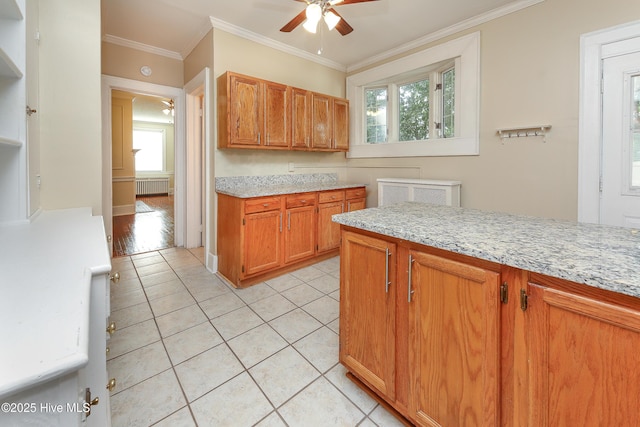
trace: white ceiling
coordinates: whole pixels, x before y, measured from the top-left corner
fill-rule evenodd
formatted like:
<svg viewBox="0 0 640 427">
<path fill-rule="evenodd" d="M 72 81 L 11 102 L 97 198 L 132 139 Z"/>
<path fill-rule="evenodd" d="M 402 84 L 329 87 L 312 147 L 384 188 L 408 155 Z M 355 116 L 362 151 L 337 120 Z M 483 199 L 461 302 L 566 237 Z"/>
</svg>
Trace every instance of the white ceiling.
<svg viewBox="0 0 640 427">
<path fill-rule="evenodd" d="M 293 0 L 102 0 L 102 24 L 103 38 L 107 41 L 140 47 L 183 59 L 213 26 L 297 53 L 338 69 L 347 70 L 374 57 L 379 57 L 398 48 L 409 48 L 416 40 L 424 42 L 434 35 L 443 35 L 465 26 L 469 22 L 481 22 L 541 1 L 536 0 L 378 0 L 364 3 L 341 5 L 335 8 L 354 29 L 348 36 L 342 36 L 335 30 L 329 32 L 325 27 L 315 35 L 306 32 L 301 25 L 290 33 L 283 33 L 278 30 L 303 9 L 306 3 Z M 323 49 L 321 56 L 316 55 L 321 45 Z"/>
</svg>

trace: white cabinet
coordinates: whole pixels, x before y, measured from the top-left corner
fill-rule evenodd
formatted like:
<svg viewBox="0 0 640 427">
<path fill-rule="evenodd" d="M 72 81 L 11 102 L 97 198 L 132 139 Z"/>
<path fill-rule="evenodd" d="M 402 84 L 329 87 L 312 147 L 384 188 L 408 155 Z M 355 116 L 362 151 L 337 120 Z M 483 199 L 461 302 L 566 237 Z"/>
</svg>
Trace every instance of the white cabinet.
<svg viewBox="0 0 640 427">
<path fill-rule="evenodd" d="M 44 211 L 31 222 L 0 226 L 0 270 L 4 279 L 0 282 L 0 334 L 5 345 L 0 353 L 0 425 L 4 427 L 33 425 L 68 427 L 66 426 L 105 427 L 110 426 L 110 411 L 106 355 L 107 321 L 109 314 L 109 274 L 111 267 L 102 217 L 92 216 L 90 207 L 55 211 Z"/>
<path fill-rule="evenodd" d="M 460 194 L 461 182 L 457 181 L 414 179 L 390 178 L 378 178 L 378 206 L 386 205 L 408 201 L 413 201 L 427 203 L 460 207 Z"/>
<path fill-rule="evenodd" d="M 37 78 L 28 78 L 27 63 L 27 58 L 37 58 L 37 42 L 34 37 L 27 37 L 27 33 L 36 27 L 37 17 L 37 2 L 32 1 L 27 4 L 26 0 L 0 0 L 0 112 L 0 185 L 0 224 L 24 220 L 29 216 L 29 178 L 28 167 L 30 154 L 27 145 L 27 81 L 37 82 Z M 38 147 L 33 147 L 33 162 L 38 162 Z M 37 100 L 37 86 L 32 90 L 33 98 Z M 40 204 L 37 195 L 33 201 L 35 208 Z M 33 191 L 35 197 L 38 192 L 36 184 Z M 37 73 L 37 65 L 30 72 Z M 31 16 L 27 19 L 27 6 Z"/>
</svg>

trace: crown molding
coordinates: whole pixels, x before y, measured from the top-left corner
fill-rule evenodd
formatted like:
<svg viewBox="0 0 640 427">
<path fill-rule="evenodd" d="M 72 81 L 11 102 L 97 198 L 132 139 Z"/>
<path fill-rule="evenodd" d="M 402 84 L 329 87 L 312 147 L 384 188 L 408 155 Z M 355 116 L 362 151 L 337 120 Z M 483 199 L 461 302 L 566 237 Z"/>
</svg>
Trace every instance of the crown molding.
<svg viewBox="0 0 640 427">
<path fill-rule="evenodd" d="M 182 58 L 186 58 L 207 34 L 213 27 L 211 21 L 207 18 L 204 23 L 181 52 Z"/>
<path fill-rule="evenodd" d="M 109 43 L 133 49 L 138 50 L 157 55 L 164 56 L 169 58 L 178 60 L 182 61 L 184 59 L 180 53 L 171 51 L 137 42 L 111 35 L 105 34 L 102 38 L 103 42 Z"/>
<path fill-rule="evenodd" d="M 520 0 L 465 20 L 443 29 L 432 33 L 392 49 L 373 56 L 365 60 L 350 65 L 346 68 L 348 73 L 364 68 L 375 63 L 380 62 L 392 57 L 420 47 L 443 38 L 474 27 L 501 17 L 521 10 L 545 1 L 546 0 Z"/>
<path fill-rule="evenodd" d="M 301 49 L 295 48 L 284 43 L 268 38 L 264 36 L 247 30 L 219 19 L 211 16 L 210 19 L 212 27 L 216 28 L 235 35 L 252 41 L 284 52 L 296 56 L 300 57 L 343 72 L 346 72 L 346 66 L 337 62 L 329 60 L 321 56 L 310 53 Z"/>
</svg>

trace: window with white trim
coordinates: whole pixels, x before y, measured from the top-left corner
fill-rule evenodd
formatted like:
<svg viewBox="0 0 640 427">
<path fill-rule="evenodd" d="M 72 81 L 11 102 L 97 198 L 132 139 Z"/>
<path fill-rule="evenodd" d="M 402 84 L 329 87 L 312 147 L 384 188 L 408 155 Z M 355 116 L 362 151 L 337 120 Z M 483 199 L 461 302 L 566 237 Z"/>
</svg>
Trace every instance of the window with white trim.
<svg viewBox="0 0 640 427">
<path fill-rule="evenodd" d="M 397 157 L 420 156 L 479 155 L 479 33 L 474 33 L 347 77 L 347 94 L 353 107 L 352 118 L 350 157 Z"/>
<path fill-rule="evenodd" d="M 165 155 L 165 133 L 163 130 L 133 129 L 133 149 L 138 150 L 135 156 L 135 164 L 136 172 L 155 172 L 164 171 Z"/>
</svg>

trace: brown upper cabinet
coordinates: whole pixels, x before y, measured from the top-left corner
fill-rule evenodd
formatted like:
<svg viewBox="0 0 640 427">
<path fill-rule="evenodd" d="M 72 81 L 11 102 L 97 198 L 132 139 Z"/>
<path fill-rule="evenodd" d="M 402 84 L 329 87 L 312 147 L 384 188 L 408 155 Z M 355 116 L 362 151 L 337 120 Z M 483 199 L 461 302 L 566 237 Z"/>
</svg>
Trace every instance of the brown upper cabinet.
<svg viewBox="0 0 640 427">
<path fill-rule="evenodd" d="M 287 149 L 313 151 L 349 151 L 349 107 L 348 100 L 313 92 L 231 72 L 227 72 L 218 78 L 218 148 Z"/>
<path fill-rule="evenodd" d="M 233 73 L 227 73 L 218 80 L 218 132 L 219 148 L 288 148 L 290 144 L 289 140 L 288 105 L 289 96 L 287 86 Z"/>
</svg>

